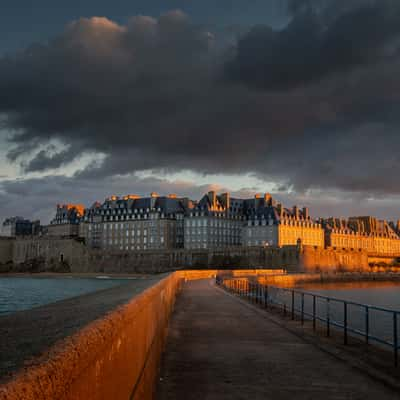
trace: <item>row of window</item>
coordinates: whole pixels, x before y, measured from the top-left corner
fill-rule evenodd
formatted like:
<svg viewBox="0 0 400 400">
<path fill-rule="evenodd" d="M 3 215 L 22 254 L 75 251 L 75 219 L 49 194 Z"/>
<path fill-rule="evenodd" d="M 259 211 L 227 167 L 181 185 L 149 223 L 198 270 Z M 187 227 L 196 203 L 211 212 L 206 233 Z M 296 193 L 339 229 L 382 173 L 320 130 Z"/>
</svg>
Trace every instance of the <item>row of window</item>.
<svg viewBox="0 0 400 400">
<path fill-rule="evenodd" d="M 162 236 L 157 240 L 153 237 L 149 238 L 149 241 L 147 240 L 148 238 L 147 237 L 139 238 L 131 238 L 130 242 L 128 239 L 124 238 L 113 239 L 105 238 L 104 237 L 103 242 L 106 246 L 107 244 L 112 245 L 116 245 L 121 244 L 119 245 L 125 244 L 129 244 L 129 242 L 133 244 L 138 243 L 142 243 L 146 244 L 149 243 L 153 244 L 154 243 L 159 243 L 163 244 L 164 242 L 164 237 Z"/>
</svg>

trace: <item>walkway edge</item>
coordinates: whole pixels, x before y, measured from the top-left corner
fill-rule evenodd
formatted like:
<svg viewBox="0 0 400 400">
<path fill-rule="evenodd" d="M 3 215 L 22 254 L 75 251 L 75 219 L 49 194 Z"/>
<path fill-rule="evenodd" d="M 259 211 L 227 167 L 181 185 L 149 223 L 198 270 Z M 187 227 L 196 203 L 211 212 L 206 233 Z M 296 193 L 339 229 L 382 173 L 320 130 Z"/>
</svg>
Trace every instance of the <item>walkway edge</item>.
<svg viewBox="0 0 400 400">
<path fill-rule="evenodd" d="M 377 369 L 370 364 L 356 358 L 347 352 L 339 348 L 333 343 L 329 343 L 323 342 L 321 336 L 307 334 L 300 326 L 299 329 L 294 329 L 285 324 L 283 318 L 276 317 L 267 310 L 259 307 L 241 298 L 230 293 L 216 285 L 214 281 L 210 281 L 210 286 L 214 287 L 214 289 L 220 291 L 229 296 L 235 299 L 264 318 L 284 329 L 304 341 L 305 343 L 313 345 L 320 350 L 330 355 L 338 360 L 347 364 L 351 367 L 368 376 L 378 382 L 383 384 L 389 388 L 400 392 L 400 382 L 393 377 Z"/>
</svg>

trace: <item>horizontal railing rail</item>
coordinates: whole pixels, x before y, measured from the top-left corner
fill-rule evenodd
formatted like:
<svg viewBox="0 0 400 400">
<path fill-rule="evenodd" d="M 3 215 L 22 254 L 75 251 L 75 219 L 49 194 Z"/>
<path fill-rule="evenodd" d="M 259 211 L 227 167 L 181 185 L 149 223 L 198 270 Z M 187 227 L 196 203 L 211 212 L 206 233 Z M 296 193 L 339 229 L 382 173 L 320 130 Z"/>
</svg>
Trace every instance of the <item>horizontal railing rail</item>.
<svg viewBox="0 0 400 400">
<path fill-rule="evenodd" d="M 232 278 L 226 279 L 218 275 L 215 282 L 226 290 L 249 300 L 266 308 L 273 306 L 282 308 L 285 315 L 289 313 L 294 321 L 296 316 L 300 318 L 302 324 L 307 320 L 312 322 L 315 331 L 318 323 L 325 325 L 326 336 L 330 336 L 331 327 L 343 331 L 343 343 L 347 346 L 349 334 L 362 337 L 366 344 L 374 342 L 392 349 L 395 367 L 398 367 L 398 355 L 399 349 L 398 326 L 400 319 L 398 310 L 392 310 L 377 306 L 339 299 L 297 289 L 286 288 L 269 285 L 263 285 L 257 282 L 252 282 L 244 278 Z M 378 319 L 386 318 L 385 323 L 389 326 L 390 336 L 371 332 L 371 319 L 372 315 L 379 315 Z"/>
</svg>

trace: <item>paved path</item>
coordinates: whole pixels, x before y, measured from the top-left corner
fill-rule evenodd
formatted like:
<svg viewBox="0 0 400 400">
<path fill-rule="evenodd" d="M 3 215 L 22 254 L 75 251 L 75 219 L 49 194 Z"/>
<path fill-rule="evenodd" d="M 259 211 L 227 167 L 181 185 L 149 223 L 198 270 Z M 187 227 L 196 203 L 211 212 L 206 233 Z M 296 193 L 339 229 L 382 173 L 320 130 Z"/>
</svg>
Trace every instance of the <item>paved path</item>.
<svg viewBox="0 0 400 400">
<path fill-rule="evenodd" d="M 163 361 L 157 399 L 211 400 L 216 399 L 291 399 L 295 400 L 310 399 L 330 400 L 335 399 L 400 399 L 400 394 L 395 393 L 380 383 L 296 336 L 274 322 L 250 306 L 214 287 L 210 281 L 194 281 L 186 283 L 183 291 L 179 296 L 171 323 L 166 351 Z"/>
</svg>

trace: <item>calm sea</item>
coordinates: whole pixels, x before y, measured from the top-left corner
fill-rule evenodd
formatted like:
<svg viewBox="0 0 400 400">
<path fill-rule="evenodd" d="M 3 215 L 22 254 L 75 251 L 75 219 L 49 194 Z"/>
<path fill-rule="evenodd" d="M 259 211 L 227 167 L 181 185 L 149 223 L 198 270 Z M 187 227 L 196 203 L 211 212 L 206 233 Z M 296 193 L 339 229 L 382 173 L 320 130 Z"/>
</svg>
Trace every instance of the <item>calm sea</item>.
<svg viewBox="0 0 400 400">
<path fill-rule="evenodd" d="M 0 277 L 0 315 L 28 309 L 72 297 L 91 292 L 116 286 L 128 281 L 129 280 L 113 279 L 79 278 L 41 278 L 19 277 Z"/>
<path fill-rule="evenodd" d="M 389 310 L 400 311 L 400 283 L 392 283 L 365 282 L 363 283 L 343 283 L 316 285 L 312 284 L 303 286 L 302 290 L 337 299 L 368 305 L 373 307 L 362 307 L 350 304 L 348 306 L 348 323 L 351 328 L 364 332 L 368 329 L 370 335 L 383 339 L 393 343 L 393 313 L 389 313 L 373 309 L 374 306 L 381 307 Z M 329 306 L 331 321 L 343 324 L 344 308 L 343 303 L 339 302 L 331 301 Z M 327 302 L 320 298 L 317 302 L 317 312 L 321 315 L 326 315 Z M 305 307 L 310 313 L 312 309 L 311 299 L 309 298 L 305 300 Z M 400 338 L 400 315 L 399 313 L 397 330 Z"/>
</svg>

